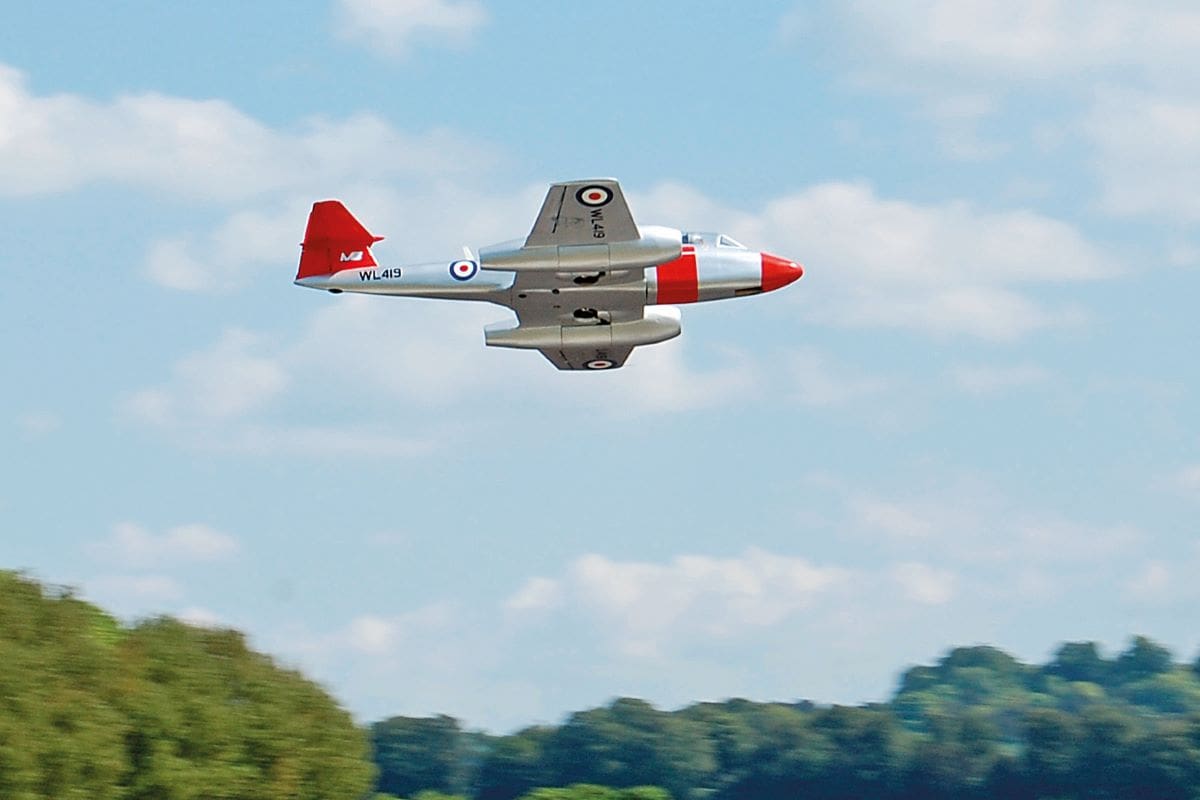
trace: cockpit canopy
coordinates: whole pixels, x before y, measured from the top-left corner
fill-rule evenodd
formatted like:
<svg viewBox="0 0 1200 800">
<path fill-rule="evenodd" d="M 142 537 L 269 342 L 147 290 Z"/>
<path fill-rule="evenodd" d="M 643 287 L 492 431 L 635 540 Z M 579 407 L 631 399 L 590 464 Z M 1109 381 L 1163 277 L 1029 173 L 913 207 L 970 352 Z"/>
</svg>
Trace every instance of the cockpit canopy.
<svg viewBox="0 0 1200 800">
<path fill-rule="evenodd" d="M 682 243 L 692 245 L 699 248 L 708 247 L 719 247 L 746 250 L 746 247 L 727 235 L 714 232 L 683 232 L 682 237 Z"/>
</svg>

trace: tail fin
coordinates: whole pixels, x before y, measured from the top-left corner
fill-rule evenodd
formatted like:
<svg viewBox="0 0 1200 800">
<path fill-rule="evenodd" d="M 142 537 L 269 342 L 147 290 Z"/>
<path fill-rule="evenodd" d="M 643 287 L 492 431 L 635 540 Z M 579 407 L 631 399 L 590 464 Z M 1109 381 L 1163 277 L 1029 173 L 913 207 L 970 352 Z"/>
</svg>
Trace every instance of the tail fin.
<svg viewBox="0 0 1200 800">
<path fill-rule="evenodd" d="M 338 200 L 315 202 L 309 216 L 296 280 L 317 276 L 328 275 L 343 269 L 376 266 L 376 262 L 370 251 L 370 246 L 384 238 L 372 235 Z"/>
</svg>

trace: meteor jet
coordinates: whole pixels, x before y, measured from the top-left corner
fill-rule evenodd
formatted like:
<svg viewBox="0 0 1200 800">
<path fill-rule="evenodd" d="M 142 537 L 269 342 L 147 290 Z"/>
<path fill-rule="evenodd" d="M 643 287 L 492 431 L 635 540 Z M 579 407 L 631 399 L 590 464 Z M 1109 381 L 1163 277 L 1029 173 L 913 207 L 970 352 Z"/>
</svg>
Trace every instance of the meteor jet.
<svg viewBox="0 0 1200 800">
<path fill-rule="evenodd" d="M 464 248 L 464 257 L 449 261 L 381 268 L 371 253 L 371 246 L 383 238 L 372 235 L 337 199 L 315 202 L 309 217 L 295 284 L 328 291 L 491 302 L 514 310 L 517 320 L 486 326 L 486 345 L 537 350 L 561 370 L 607 370 L 621 367 L 635 347 L 665 341 L 681 334 L 680 313 L 673 305 L 753 295 L 778 289 L 800 278 L 804 269 L 796 262 L 747 248 L 727 235 L 636 225 L 617 180 L 597 179 L 552 184 L 529 236 L 480 249 L 477 256 Z"/>
</svg>

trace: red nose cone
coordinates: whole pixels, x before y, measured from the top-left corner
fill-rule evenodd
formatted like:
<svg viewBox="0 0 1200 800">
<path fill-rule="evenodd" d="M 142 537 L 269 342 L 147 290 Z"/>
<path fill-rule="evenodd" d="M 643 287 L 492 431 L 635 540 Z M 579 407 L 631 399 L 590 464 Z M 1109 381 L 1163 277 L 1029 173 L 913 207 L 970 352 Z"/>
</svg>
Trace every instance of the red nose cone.
<svg viewBox="0 0 1200 800">
<path fill-rule="evenodd" d="M 763 252 L 761 256 L 762 266 L 762 291 L 767 292 L 780 288 L 789 284 L 800 278 L 803 274 L 803 268 L 795 262 Z"/>
</svg>

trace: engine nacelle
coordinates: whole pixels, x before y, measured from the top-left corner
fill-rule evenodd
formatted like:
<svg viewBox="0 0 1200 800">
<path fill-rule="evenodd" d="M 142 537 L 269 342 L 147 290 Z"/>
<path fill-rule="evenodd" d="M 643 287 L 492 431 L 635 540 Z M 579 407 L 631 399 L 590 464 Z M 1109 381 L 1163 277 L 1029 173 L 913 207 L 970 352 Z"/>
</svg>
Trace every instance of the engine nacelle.
<svg viewBox="0 0 1200 800">
<path fill-rule="evenodd" d="M 524 246 L 524 240 L 514 240 L 482 248 L 479 252 L 480 267 L 490 270 L 577 272 L 592 272 L 649 268 L 679 258 L 682 251 L 682 234 L 680 230 L 658 226 L 639 226 L 640 239 L 606 244 Z"/>
<path fill-rule="evenodd" d="M 510 327 L 506 322 L 485 328 L 485 343 L 490 346 L 526 349 L 565 348 L 583 347 L 599 349 L 633 347 L 661 342 L 678 336 L 681 332 L 680 313 L 678 308 L 666 306 L 646 309 L 644 319 L 609 324 L 531 327 Z"/>
</svg>

